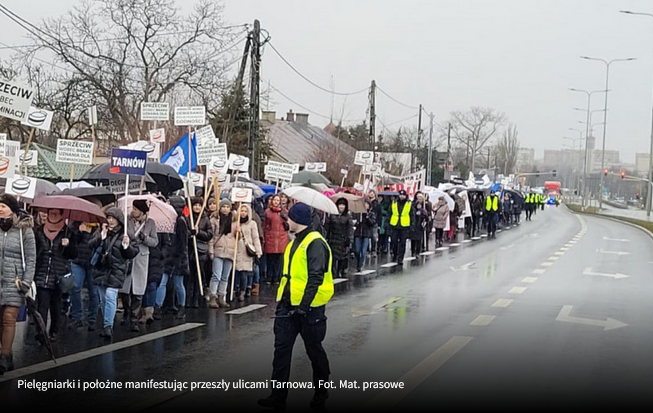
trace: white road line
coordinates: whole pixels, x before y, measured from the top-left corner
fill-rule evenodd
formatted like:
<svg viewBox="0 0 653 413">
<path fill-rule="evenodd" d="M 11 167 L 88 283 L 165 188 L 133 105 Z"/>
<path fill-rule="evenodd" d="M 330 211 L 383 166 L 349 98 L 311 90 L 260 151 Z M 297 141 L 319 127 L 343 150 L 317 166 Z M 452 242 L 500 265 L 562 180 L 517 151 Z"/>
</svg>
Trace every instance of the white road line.
<svg viewBox="0 0 653 413">
<path fill-rule="evenodd" d="M 546 269 L 535 269 L 532 273 L 537 275 L 541 275 L 545 273 L 546 273 Z"/>
<path fill-rule="evenodd" d="M 333 282 L 334 285 L 349 281 L 348 279 L 344 278 L 336 278 L 338 279 L 334 279 Z"/>
<path fill-rule="evenodd" d="M 138 345 L 144 343 L 204 326 L 206 324 L 200 323 L 186 323 L 181 325 L 127 340 L 114 343 L 89 350 L 69 355 L 58 359 L 56 364 L 52 361 L 45 362 L 21 368 L 13 371 L 7 372 L 2 376 L 0 376 L 0 382 L 6 381 L 38 373 L 55 368 L 60 367 L 87 359 Z"/>
<path fill-rule="evenodd" d="M 497 316 L 489 315 L 480 315 L 469 324 L 472 326 L 486 326 L 490 324 L 496 317 Z"/>
<path fill-rule="evenodd" d="M 502 308 L 506 308 L 511 305 L 514 300 L 512 299 L 499 299 L 491 306 L 493 307 Z"/>
<path fill-rule="evenodd" d="M 567 251 L 570 249 L 567 247 L 562 247 L 561 246 L 560 251 Z"/>
<path fill-rule="evenodd" d="M 363 270 L 363 271 L 356 273 L 353 274 L 355 275 L 366 275 L 371 274 L 376 272 L 376 270 Z"/>
<path fill-rule="evenodd" d="M 439 248 L 438 248 L 434 251 L 445 251 L 449 250 L 449 247 L 441 247 Z"/>
<path fill-rule="evenodd" d="M 462 242 L 463 244 L 470 243 L 473 241 L 471 240 L 463 240 Z"/>
<path fill-rule="evenodd" d="M 522 281 L 522 282 L 527 283 L 535 283 L 538 279 L 538 277 L 525 277 Z"/>
<path fill-rule="evenodd" d="M 509 226 L 505 228 L 505 230 L 509 230 L 512 228 Z"/>
<path fill-rule="evenodd" d="M 481 237 L 473 237 L 472 239 L 473 241 L 477 241 L 481 239 Z"/>
<path fill-rule="evenodd" d="M 487 234 L 483 234 L 482 233 L 481 238 L 486 238 L 489 236 Z"/>
<path fill-rule="evenodd" d="M 566 252 L 562 252 L 558 251 L 554 253 L 554 255 L 561 256 L 563 256 L 565 253 Z"/>
<path fill-rule="evenodd" d="M 409 394 L 443 365 L 452 357 L 469 343 L 474 338 L 465 336 L 454 336 L 446 343 L 439 348 L 407 373 L 397 381 L 404 383 L 404 389 L 388 389 L 381 392 L 365 405 L 363 410 L 370 411 L 381 411 L 393 407 Z"/>
<path fill-rule="evenodd" d="M 458 247 L 462 244 L 457 243 L 453 243 L 453 244 L 448 245 L 451 247 Z"/>
<path fill-rule="evenodd" d="M 545 262 L 540 265 L 544 267 L 549 267 L 554 265 L 554 263 L 552 262 Z"/>
<path fill-rule="evenodd" d="M 509 293 L 514 294 L 523 294 L 527 289 L 527 287 L 513 287 L 510 291 L 509 289 Z"/>
<path fill-rule="evenodd" d="M 498 232 L 496 233 L 500 233 L 503 231 L 500 229 L 496 231 Z"/>
<path fill-rule="evenodd" d="M 390 268 L 394 267 L 398 265 L 396 262 L 390 262 L 392 263 L 388 263 L 380 266 L 383 268 Z"/>
<path fill-rule="evenodd" d="M 551 256 L 553 257 L 549 257 L 548 260 L 552 261 L 556 261 L 560 259 L 562 257 L 558 256 Z"/>
<path fill-rule="evenodd" d="M 405 257 L 404 260 L 404 262 L 408 261 L 409 262 L 417 259 L 415 258 L 417 257 Z"/>
<path fill-rule="evenodd" d="M 238 315 L 243 314 L 260 309 L 266 307 L 266 305 L 260 304 L 252 304 L 254 305 L 249 305 L 241 308 L 225 312 L 226 315 Z"/>
<path fill-rule="evenodd" d="M 426 256 L 434 255 L 436 253 L 433 251 L 427 251 L 422 253 L 419 255 Z"/>
</svg>

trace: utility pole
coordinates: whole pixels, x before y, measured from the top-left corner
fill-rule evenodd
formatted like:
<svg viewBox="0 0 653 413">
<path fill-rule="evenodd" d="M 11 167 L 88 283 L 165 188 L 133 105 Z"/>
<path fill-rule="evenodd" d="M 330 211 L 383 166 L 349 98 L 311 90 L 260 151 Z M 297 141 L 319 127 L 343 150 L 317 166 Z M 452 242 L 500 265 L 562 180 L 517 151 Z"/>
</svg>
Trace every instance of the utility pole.
<svg viewBox="0 0 653 413">
<path fill-rule="evenodd" d="M 229 111 L 229 119 L 224 125 L 222 137 L 223 136 L 222 142 L 229 144 L 230 130 L 235 120 L 235 116 L 242 98 L 242 89 L 244 74 L 251 45 L 251 32 L 246 42 L 238 74 L 233 87 L 235 99 L 231 103 L 231 107 Z"/>
<path fill-rule="evenodd" d="M 375 122 L 376 118 L 375 109 L 375 99 L 376 85 L 375 80 L 372 80 L 370 88 L 369 97 L 369 110 L 370 114 L 369 137 L 369 143 L 372 147 L 373 155 L 372 161 L 374 162 L 376 159 L 376 145 Z"/>
<path fill-rule="evenodd" d="M 422 122 L 422 104 L 419 105 L 418 121 L 418 125 L 417 146 L 417 151 L 419 151 L 421 147 Z M 413 165 L 412 172 L 416 172 L 414 171 L 418 168 L 417 161 L 418 161 L 415 156 L 414 152 L 412 156 L 413 158 Z"/>
<path fill-rule="evenodd" d="M 259 137 L 260 89 L 260 31 L 260 21 L 255 19 L 253 32 L 251 38 L 252 47 L 251 52 L 250 85 L 250 132 L 248 144 L 248 151 L 252 164 L 250 169 L 252 178 L 257 178 L 259 174 L 260 162 L 258 150 L 259 146 Z"/>
<path fill-rule="evenodd" d="M 448 124 L 447 145 L 447 150 L 445 164 L 445 170 L 443 176 L 446 180 L 446 176 L 449 168 L 449 164 L 448 162 L 451 155 L 450 156 L 451 138 L 451 130 L 452 128 L 450 123 Z"/>
<path fill-rule="evenodd" d="M 432 142 L 433 134 L 434 114 L 431 112 L 429 116 L 430 118 L 429 142 L 428 149 L 427 174 L 427 185 L 431 187 L 432 164 Z"/>
</svg>

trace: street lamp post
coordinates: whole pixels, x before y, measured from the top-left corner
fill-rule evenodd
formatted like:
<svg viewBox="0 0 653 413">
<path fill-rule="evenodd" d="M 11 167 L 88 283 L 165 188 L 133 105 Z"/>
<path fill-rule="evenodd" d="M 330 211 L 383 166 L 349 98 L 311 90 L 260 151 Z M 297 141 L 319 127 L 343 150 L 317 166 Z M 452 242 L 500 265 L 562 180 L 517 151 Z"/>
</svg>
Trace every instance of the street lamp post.
<svg viewBox="0 0 653 413">
<path fill-rule="evenodd" d="M 615 59 L 608 61 L 603 59 L 584 56 L 581 56 L 581 59 L 596 61 L 604 63 L 606 67 L 605 90 L 606 90 L 604 102 L 604 115 L 602 143 L 601 168 L 602 172 L 605 165 L 605 145 L 606 141 L 607 119 L 608 96 L 609 84 L 609 73 L 610 65 L 615 62 L 625 62 L 635 60 L 635 58 Z M 600 177 L 599 209 L 602 209 L 602 203 L 604 180 L 604 176 L 601 172 Z"/>
<path fill-rule="evenodd" d="M 571 88 L 569 90 L 586 94 L 587 98 L 587 115 L 586 132 L 585 153 L 584 166 L 583 170 L 582 201 L 582 206 L 585 207 L 585 201 L 587 189 L 587 185 L 588 157 L 589 128 L 590 126 L 590 114 L 591 98 L 592 94 L 602 92 L 608 92 L 605 90 L 597 90 L 589 91 Z"/>
<path fill-rule="evenodd" d="M 651 131 L 650 143 L 649 156 L 649 162 L 648 181 L 653 183 L 653 106 L 652 108 Z M 647 193 L 646 207 L 647 213 L 647 217 L 650 217 L 651 213 L 651 203 L 653 192 L 649 187 Z M 647 13 L 635 12 L 623 10 L 619 12 L 621 12 L 622 13 L 633 15 L 638 15 L 645 16 L 653 18 L 653 14 Z"/>
<path fill-rule="evenodd" d="M 579 193 L 580 195 L 581 187 L 581 169 L 583 168 L 582 159 L 582 142 L 584 138 L 583 137 L 583 131 L 579 129 L 573 128 L 568 128 L 569 130 L 579 132 L 579 139 L 578 137 L 579 143 L 579 154 L 578 159 L 579 163 L 578 178 L 578 185 L 577 185 Z"/>
</svg>

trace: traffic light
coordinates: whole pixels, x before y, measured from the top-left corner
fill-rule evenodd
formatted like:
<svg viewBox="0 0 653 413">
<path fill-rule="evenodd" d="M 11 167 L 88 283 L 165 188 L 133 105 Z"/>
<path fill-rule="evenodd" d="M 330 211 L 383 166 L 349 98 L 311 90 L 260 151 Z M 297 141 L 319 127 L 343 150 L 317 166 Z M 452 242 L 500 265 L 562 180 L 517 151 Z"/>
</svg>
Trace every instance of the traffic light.
<svg viewBox="0 0 653 413">
<path fill-rule="evenodd" d="M 556 177 L 556 170 L 552 170 L 552 176 L 555 177 Z"/>
<path fill-rule="evenodd" d="M 621 179 L 624 179 L 626 175 L 626 172 L 624 171 L 623 170 L 620 174 Z"/>
<path fill-rule="evenodd" d="M 608 168 L 605 168 L 603 172 L 605 177 L 606 176 L 607 176 L 609 171 Z"/>
</svg>

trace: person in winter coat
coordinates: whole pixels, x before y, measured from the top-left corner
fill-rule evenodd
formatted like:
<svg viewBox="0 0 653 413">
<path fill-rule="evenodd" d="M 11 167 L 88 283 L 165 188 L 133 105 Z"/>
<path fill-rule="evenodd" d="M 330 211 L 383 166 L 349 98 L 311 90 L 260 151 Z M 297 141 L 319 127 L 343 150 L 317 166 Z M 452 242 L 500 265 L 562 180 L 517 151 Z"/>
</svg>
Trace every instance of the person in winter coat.
<svg viewBox="0 0 653 413">
<path fill-rule="evenodd" d="M 435 207 L 434 215 L 434 226 L 436 229 L 436 248 L 442 247 L 443 243 L 443 239 L 444 229 L 450 217 L 450 212 L 449 207 L 446 202 L 444 196 L 439 196 L 438 203 Z"/>
<path fill-rule="evenodd" d="M 412 204 L 414 218 L 411 222 L 409 238 L 411 242 L 411 252 L 412 256 L 417 258 L 422 251 L 425 228 L 428 221 L 427 211 L 424 207 L 423 201 L 418 200 Z"/>
<path fill-rule="evenodd" d="M 125 219 L 122 212 L 119 208 L 111 207 L 104 213 L 107 217 L 107 223 L 102 225 L 102 229 L 96 232 L 89 244 L 97 260 L 94 264 L 94 273 L 93 280 L 98 289 L 103 315 L 103 330 L 99 335 L 110 340 L 113 336 L 113 327 L 116 310 L 118 294 L 127 277 L 128 267 L 128 261 L 136 257 L 139 253 L 139 249 L 131 245 L 130 235 L 124 235 Z"/>
<path fill-rule="evenodd" d="M 246 297 L 249 297 L 251 295 L 258 295 L 260 290 L 260 275 L 261 271 L 260 264 L 263 259 L 263 254 L 254 260 L 254 265 L 252 275 L 248 278 L 248 282 L 246 292 Z M 255 199 L 251 205 L 250 203 L 250 208 L 252 211 L 251 219 L 256 223 L 258 231 L 259 237 L 259 241 L 262 247 L 264 245 L 263 228 L 263 220 L 259 214 L 254 210 L 254 206 L 258 203 Z M 263 216 L 265 215 L 265 211 L 263 211 Z"/>
<path fill-rule="evenodd" d="M 472 212 L 472 226 L 471 237 L 476 237 L 479 232 L 480 233 L 483 214 L 483 196 L 475 192 L 472 196 L 471 206 Z"/>
<path fill-rule="evenodd" d="M 518 224 L 520 223 L 520 218 L 522 213 L 523 205 L 523 198 L 516 196 L 515 198 L 514 196 L 513 211 L 512 209 L 513 215 L 513 223 Z"/>
<path fill-rule="evenodd" d="M 356 226 L 354 234 L 354 251 L 356 262 L 356 266 L 357 272 L 361 272 L 366 260 L 368 248 L 374 233 L 374 229 L 376 226 L 376 215 L 369 200 L 365 200 L 365 207 L 368 212 L 356 214 Z"/>
<path fill-rule="evenodd" d="M 287 212 L 281 208 L 281 199 L 279 195 L 273 195 L 270 206 L 265 212 L 265 219 L 263 228 L 264 242 L 264 252 L 266 256 L 267 273 L 269 278 L 270 283 L 276 284 L 280 282 L 284 252 L 289 241 L 288 234 L 288 219 Z"/>
<path fill-rule="evenodd" d="M 370 249 L 372 257 L 376 257 L 377 253 L 378 245 L 378 232 L 379 228 L 376 219 L 379 215 L 379 201 L 377 200 L 377 196 L 376 191 L 372 190 L 368 192 L 368 198 L 367 198 L 370 202 L 370 210 L 375 214 L 375 224 L 372 230 L 370 241 Z"/>
<path fill-rule="evenodd" d="M 505 225 L 510 225 L 512 220 L 513 211 L 513 205 L 514 203 L 512 199 L 509 194 L 505 194 L 502 203 L 502 220 Z"/>
<path fill-rule="evenodd" d="M 175 293 L 176 303 L 174 300 L 170 309 L 176 313 L 176 318 L 181 319 L 185 318 L 185 308 L 186 298 L 185 279 L 190 276 L 189 262 L 189 247 L 190 227 L 188 219 L 184 214 L 186 203 L 185 199 L 179 196 L 173 196 L 169 198 L 170 205 L 174 208 L 178 215 L 175 224 L 175 232 L 170 238 L 171 243 L 168 254 L 164 252 L 164 274 L 157 290 L 156 305 L 160 311 L 164 304 L 167 292 L 167 285 L 170 280 L 173 285 L 173 289 Z"/>
<path fill-rule="evenodd" d="M 377 215 L 377 223 L 378 227 L 379 239 L 377 245 L 377 253 L 382 254 L 388 254 L 389 236 L 389 228 L 390 210 L 392 202 L 390 197 L 385 197 L 379 196 L 379 201 L 380 199 Z"/>
<path fill-rule="evenodd" d="M 131 264 L 131 271 L 126 279 L 121 291 L 121 298 L 124 310 L 121 325 L 128 325 L 131 332 L 139 332 L 138 323 L 142 306 L 143 296 L 147 290 L 150 248 L 156 247 L 159 242 L 155 223 L 152 219 L 148 217 L 149 207 L 145 200 L 134 200 L 132 206 L 132 210 L 128 219 L 128 232 L 132 237 L 132 246 L 138 248 L 139 253 L 133 260 Z"/>
<path fill-rule="evenodd" d="M 37 258 L 34 280 L 37 288 L 37 306 L 43 320 L 47 322 L 49 312 L 51 321 L 49 331 L 50 340 L 56 342 L 61 322 L 61 298 L 62 292 L 58 284 L 64 276 L 72 277 L 70 260 L 75 259 L 77 255 L 76 245 L 73 233 L 67 226 L 63 216 L 63 211 L 59 209 L 48 209 L 45 224 L 35 229 L 35 235 Z M 39 334 L 36 339 L 43 343 L 44 338 Z"/>
<path fill-rule="evenodd" d="M 229 308 L 230 306 L 226 301 L 226 294 L 230 276 L 232 272 L 234 255 L 235 253 L 236 217 L 232 210 L 232 202 L 228 199 L 221 199 L 219 206 L 219 210 L 211 216 L 211 223 L 214 236 L 209 244 L 209 256 L 212 260 L 212 277 L 209 285 L 210 295 L 209 308 Z"/>
<path fill-rule="evenodd" d="M 353 241 L 353 224 L 351 215 L 348 206 L 348 202 L 344 197 L 337 200 L 336 205 L 340 213 L 339 215 L 329 215 L 326 222 L 325 228 L 327 232 L 327 239 L 332 251 L 333 261 L 332 270 L 335 277 L 340 278 L 345 278 L 347 270 L 349 254 Z"/>
<path fill-rule="evenodd" d="M 244 301 L 248 282 L 248 278 L 253 276 L 254 262 L 256 258 L 260 258 L 262 254 L 262 250 L 259 237 L 258 227 L 256 223 L 252 218 L 252 211 L 250 205 L 246 204 L 242 204 L 239 213 L 239 218 L 236 224 L 236 231 L 240 233 L 238 244 L 238 249 L 236 255 L 235 270 L 236 270 L 234 286 L 234 290 L 238 290 L 237 299 L 240 302 Z M 253 246 L 255 256 L 250 256 L 247 250 L 247 245 Z"/>
<path fill-rule="evenodd" d="M 89 246 L 90 241 L 98 228 L 97 224 L 87 223 L 72 223 L 71 230 L 73 231 L 77 249 L 77 256 L 71 263 L 71 271 L 74 278 L 74 285 L 71 293 L 72 319 L 71 328 L 80 328 L 87 325 L 89 331 L 95 331 L 98 313 L 99 303 L 99 297 L 95 286 L 92 280 L 92 269 L 90 262 L 93 252 Z M 84 287 L 87 289 L 88 297 L 88 305 L 86 315 L 86 323 L 84 320 L 84 312 L 82 296 L 81 292 Z"/>
<path fill-rule="evenodd" d="M 157 289 L 162 280 L 164 269 L 164 260 L 163 251 L 170 248 L 164 244 L 171 242 L 169 234 L 163 233 L 157 233 L 158 242 L 157 245 L 149 248 L 149 254 L 147 277 L 147 284 L 144 296 L 143 295 L 141 316 L 137 323 L 141 324 L 151 324 L 154 320 L 154 309 L 156 301 L 156 295 Z"/>
<path fill-rule="evenodd" d="M 194 226 L 190 231 L 191 238 L 189 242 L 190 277 L 186 279 L 186 308 L 199 308 L 200 287 L 199 282 L 200 277 L 206 290 L 208 290 L 208 281 L 204 273 L 205 263 L 209 259 L 208 250 L 208 242 L 212 239 L 213 235 L 209 217 L 203 214 L 198 223 L 199 216 L 202 210 L 203 200 L 201 197 L 192 197 L 191 200 L 193 218 L 191 222 Z M 200 276 L 197 275 L 198 270 L 195 255 L 195 242 L 193 238 L 196 240 L 197 250 L 197 256 L 199 259 L 199 266 Z"/>
<path fill-rule="evenodd" d="M 25 304 L 25 295 L 30 288 L 34 277 L 36 261 L 36 245 L 33 229 L 33 217 L 20 211 L 18 201 L 11 195 L 3 193 L 0 197 L 0 256 L 2 260 L 0 264 L 0 375 L 14 369 L 13 356 L 13 346 L 19 309 Z"/>
</svg>

